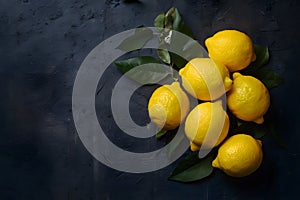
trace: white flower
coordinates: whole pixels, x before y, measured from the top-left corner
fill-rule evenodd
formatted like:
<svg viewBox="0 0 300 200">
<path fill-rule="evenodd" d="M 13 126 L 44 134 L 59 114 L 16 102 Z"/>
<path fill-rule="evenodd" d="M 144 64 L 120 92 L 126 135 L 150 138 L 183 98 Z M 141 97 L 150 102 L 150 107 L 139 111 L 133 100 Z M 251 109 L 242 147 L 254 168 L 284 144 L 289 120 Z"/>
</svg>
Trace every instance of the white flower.
<svg viewBox="0 0 300 200">
<path fill-rule="evenodd" d="M 168 36 L 167 35 L 164 39 L 165 43 L 170 44 L 171 42 L 172 30 L 170 30 Z"/>
</svg>

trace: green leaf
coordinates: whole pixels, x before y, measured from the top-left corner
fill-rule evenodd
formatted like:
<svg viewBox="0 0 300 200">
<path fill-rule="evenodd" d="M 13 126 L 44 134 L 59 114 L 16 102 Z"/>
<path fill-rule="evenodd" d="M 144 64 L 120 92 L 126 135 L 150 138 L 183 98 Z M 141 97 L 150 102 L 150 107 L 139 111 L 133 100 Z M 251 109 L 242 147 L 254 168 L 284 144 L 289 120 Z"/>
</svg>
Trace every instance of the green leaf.
<svg viewBox="0 0 300 200">
<path fill-rule="evenodd" d="M 266 126 L 263 124 L 257 124 L 253 122 L 249 122 L 241 121 L 239 119 L 238 123 L 238 127 L 234 128 L 231 132 L 232 134 L 243 133 L 251 135 L 255 138 L 257 139 L 261 138 L 267 134 L 268 132 Z"/>
<path fill-rule="evenodd" d="M 194 58 L 200 58 L 204 57 L 204 53 L 203 53 L 201 45 L 195 40 L 190 39 L 190 40 L 187 41 L 183 46 L 182 50 L 183 54 L 187 59 L 188 60 L 190 60 Z"/>
<path fill-rule="evenodd" d="M 202 159 L 199 159 L 197 154 L 195 155 L 190 155 L 185 158 L 181 161 L 179 163 L 171 175 L 168 179 L 173 181 L 184 182 L 191 182 L 195 181 L 200 180 L 210 175 L 213 171 L 212 162 L 214 158 L 213 154 L 211 154 L 206 157 Z"/>
<path fill-rule="evenodd" d="M 190 28 L 185 24 L 182 18 L 179 13 L 177 8 L 173 7 L 172 8 L 171 7 L 167 13 L 166 12 L 165 19 L 165 28 L 175 30 L 184 34 L 188 35 L 188 36 L 193 38 L 194 37 L 192 32 Z"/>
<path fill-rule="evenodd" d="M 164 19 L 164 28 L 169 29 L 175 30 L 193 38 L 193 34 L 190 28 L 185 24 L 180 15 L 177 8 L 173 7 L 168 10 L 168 11 L 164 17 L 160 14 L 156 19 L 155 21 L 157 25 L 157 26 L 161 27 L 163 19 Z M 171 48 L 173 52 L 178 52 L 178 54 L 194 58 L 197 57 L 203 57 L 202 53 L 197 47 L 196 49 L 195 43 L 189 42 L 189 40 L 183 41 L 182 42 L 182 37 L 179 36 L 177 38 L 180 37 L 178 38 L 180 39 L 176 39 L 176 34 L 173 33 L 171 37 L 171 44 L 174 48 L 178 48 L 177 49 L 173 49 Z M 167 48 L 163 48 L 160 50 L 158 50 L 158 55 L 164 63 L 170 64 L 172 59 L 174 68 L 179 69 L 185 66 L 187 62 L 185 59 L 175 53 L 168 53 Z M 169 32 L 163 34 L 158 38 L 162 41 L 164 41 L 164 39 L 168 34 L 169 36 Z M 200 54 L 196 52 L 200 52 L 201 56 Z"/>
<path fill-rule="evenodd" d="M 154 21 L 154 26 L 157 28 L 164 28 L 165 20 L 165 15 L 166 14 L 162 13 L 156 17 Z"/>
<path fill-rule="evenodd" d="M 158 60 L 150 56 L 138 56 L 140 57 L 136 57 L 126 60 L 120 61 L 116 61 L 115 64 L 122 73 L 126 73 L 126 77 L 127 76 L 131 79 L 136 81 L 142 84 L 152 84 L 156 83 L 164 78 L 169 74 L 168 70 L 163 67 L 162 66 Z M 144 65 L 146 66 L 141 66 Z"/>
<path fill-rule="evenodd" d="M 189 155 L 182 159 L 177 165 L 173 171 L 171 176 L 174 175 L 176 175 L 196 164 L 200 161 L 199 156 L 198 158 L 198 154 L 192 154 L 194 155 Z"/>
<path fill-rule="evenodd" d="M 265 129 L 258 129 L 256 130 L 251 134 L 254 138 L 259 139 L 265 136 L 266 134 L 267 136 L 267 130 Z"/>
<path fill-rule="evenodd" d="M 194 58 L 202 58 L 205 56 L 204 53 L 203 49 L 199 43 L 197 41 L 190 38 L 184 38 L 184 39 L 179 36 L 179 39 L 177 34 L 174 34 L 171 42 L 170 49 L 172 49 L 172 51 L 179 52 L 181 56 L 180 56 L 174 53 L 172 53 L 172 60 L 178 70 L 179 69 L 184 68 L 188 61 Z"/>
<path fill-rule="evenodd" d="M 172 29 L 173 27 L 173 23 L 175 15 L 175 7 L 173 7 L 169 9 L 165 16 L 165 28 L 168 29 Z"/>
<path fill-rule="evenodd" d="M 149 63 L 159 63 L 159 61 L 153 57 L 149 56 L 138 56 L 140 57 L 135 57 L 127 60 L 119 61 L 114 62 L 119 69 L 122 73 L 125 73 L 137 66 L 138 66 Z"/>
<path fill-rule="evenodd" d="M 172 29 L 180 32 L 187 35 L 192 38 L 194 38 L 193 34 L 191 30 L 183 21 L 179 13 L 177 8 L 175 8 L 175 13 L 174 18 L 173 25 Z"/>
<path fill-rule="evenodd" d="M 183 38 L 179 35 L 175 33 L 176 34 L 173 34 L 170 46 L 170 51 L 175 52 L 177 53 L 171 53 L 172 60 L 177 69 L 181 69 L 182 68 L 186 65 L 188 61 L 194 58 L 201 58 L 205 56 L 204 50 L 199 43 L 191 38 Z M 180 56 L 176 54 L 180 54 L 182 56 Z"/>
<path fill-rule="evenodd" d="M 167 133 L 167 131 L 162 129 L 161 131 L 160 129 L 160 131 L 156 133 L 156 139 L 159 139 Z"/>
<path fill-rule="evenodd" d="M 251 75 L 255 74 L 257 70 L 261 68 L 263 66 L 267 64 L 269 60 L 269 52 L 268 47 L 258 45 L 254 45 L 254 51 L 256 55 L 256 60 L 249 65 L 246 69 L 242 70 L 242 73 L 245 74 Z"/>
<path fill-rule="evenodd" d="M 171 58 L 166 46 L 167 45 L 163 42 L 162 42 L 157 50 L 157 54 L 158 56 L 164 63 L 169 64 L 171 63 Z"/>
<path fill-rule="evenodd" d="M 174 64 L 174 66 L 173 64 L 174 68 L 178 70 L 182 68 L 186 65 L 188 61 L 184 59 L 184 58 L 180 56 L 175 53 L 171 53 L 172 60 Z"/>
<path fill-rule="evenodd" d="M 144 27 L 140 28 L 137 28 L 134 33 L 134 34 L 130 36 L 121 42 L 121 44 L 117 47 L 115 48 L 126 52 L 127 52 L 140 49 L 153 37 L 153 33 L 151 29 Z"/>
<path fill-rule="evenodd" d="M 157 54 L 158 56 L 164 63 L 169 64 L 171 63 L 171 60 L 170 55 L 167 49 L 157 49 Z"/>
<path fill-rule="evenodd" d="M 258 71 L 257 71 L 255 75 L 255 76 L 263 82 L 269 90 L 280 85 L 283 81 L 283 79 L 273 71 L 266 69 L 262 69 Z"/>
</svg>

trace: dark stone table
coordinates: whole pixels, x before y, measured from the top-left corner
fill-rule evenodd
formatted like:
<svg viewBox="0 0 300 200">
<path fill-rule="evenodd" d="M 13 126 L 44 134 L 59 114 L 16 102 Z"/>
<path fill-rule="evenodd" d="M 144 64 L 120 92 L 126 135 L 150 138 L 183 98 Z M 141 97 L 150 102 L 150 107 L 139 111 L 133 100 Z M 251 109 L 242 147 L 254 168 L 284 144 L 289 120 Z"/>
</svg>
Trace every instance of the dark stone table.
<svg viewBox="0 0 300 200">
<path fill-rule="evenodd" d="M 0 58 L 1 90 L 0 173 L 0 199 L 293 199 L 299 196 L 300 158 L 299 106 L 298 102 L 299 88 L 298 79 L 300 74 L 299 65 L 300 42 L 299 38 L 300 8 L 299 1 L 293 0 L 284 1 L 274 0 L 221 1 L 195 0 L 184 1 L 174 0 L 170 1 L 146 0 L 130 3 L 119 0 L 98 1 L 94 0 L 67 0 L 63 1 L 53 0 L 21 0 L 7 1 L 1 0 L 0 5 Z M 90 51 L 99 43 L 112 35 L 141 25 L 152 26 L 154 17 L 163 11 L 167 11 L 172 6 L 177 7 L 199 42 L 203 44 L 206 37 L 210 36 L 218 30 L 232 28 L 241 30 L 249 34 L 257 44 L 266 45 L 270 48 L 271 58 L 268 67 L 274 70 L 284 78 L 284 84 L 271 91 L 273 116 L 277 131 L 288 145 L 287 149 L 280 148 L 269 135 L 263 138 L 264 148 L 264 160 L 260 169 L 253 175 L 240 179 L 230 178 L 217 169 L 210 178 L 190 184 L 183 184 L 166 180 L 176 163 L 158 171 L 144 174 L 129 174 L 110 169 L 93 158 L 85 148 L 77 135 L 72 116 L 72 88 L 79 66 Z M 139 120 L 138 113 L 145 113 L 147 101 L 143 95 L 136 94 L 135 101 L 139 112 L 132 108 L 133 118 Z M 120 76 L 120 72 L 112 66 L 106 81 L 108 85 Z M 108 102 L 99 98 L 96 105 L 100 108 L 109 106 Z M 135 142 L 119 143 L 125 147 L 132 146 L 143 147 Z M 103 89 L 102 97 L 109 93 L 111 89 Z M 144 89 L 145 94 L 148 98 L 152 90 Z M 155 143 L 153 137 L 149 144 Z M 107 126 L 113 126 L 108 122 Z"/>
</svg>

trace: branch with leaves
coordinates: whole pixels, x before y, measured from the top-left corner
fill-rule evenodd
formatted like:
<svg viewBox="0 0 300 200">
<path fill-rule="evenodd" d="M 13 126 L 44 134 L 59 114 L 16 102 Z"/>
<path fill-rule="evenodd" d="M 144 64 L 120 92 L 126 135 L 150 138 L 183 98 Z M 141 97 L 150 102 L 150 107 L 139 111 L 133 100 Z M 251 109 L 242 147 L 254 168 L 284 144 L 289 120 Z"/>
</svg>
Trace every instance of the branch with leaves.
<svg viewBox="0 0 300 200">
<path fill-rule="evenodd" d="M 157 16 L 154 21 L 154 27 L 158 30 L 158 34 L 146 27 L 140 27 L 134 31 L 133 35 L 123 40 L 117 48 L 126 52 L 142 49 L 147 43 L 151 39 L 156 35 L 159 45 L 157 52 L 157 58 L 150 56 L 140 56 L 120 61 L 114 63 L 122 73 L 126 73 L 130 79 L 143 83 L 147 82 L 151 84 L 170 75 L 177 81 L 177 77 L 174 77 L 173 70 L 178 70 L 184 67 L 188 61 L 180 56 L 170 51 L 172 43 L 176 42 L 178 46 L 182 47 L 181 51 L 190 58 L 203 57 L 203 55 L 198 52 L 195 53 L 195 46 L 200 45 L 198 42 L 190 42 L 177 40 L 172 37 L 172 29 L 193 38 L 195 38 L 190 28 L 184 22 L 177 8 L 172 7 L 167 13 L 162 13 Z M 169 178 L 169 180 L 183 182 L 190 182 L 199 180 L 208 176 L 213 172 L 213 168 L 210 164 L 215 157 L 217 151 L 214 149 L 209 155 L 202 159 L 199 159 L 197 154 L 194 154 L 189 151 L 189 155 L 181 160 Z M 278 86 L 284 81 L 281 77 L 273 71 L 265 68 L 269 61 L 269 48 L 258 45 L 254 45 L 254 49 L 257 59 L 246 68 L 240 71 L 244 75 L 250 75 L 262 81 L 269 90 Z M 227 111 L 230 118 L 230 129 L 228 135 L 232 135 L 238 133 L 247 133 L 257 139 L 263 137 L 269 133 L 280 146 L 286 147 L 275 130 L 274 126 L 271 121 L 267 121 L 263 124 L 258 124 L 251 122 L 242 121 Z M 148 66 L 145 70 L 141 71 L 137 70 L 132 73 L 127 73 L 135 68 L 147 64 L 164 64 L 169 65 L 170 70 Z M 165 130 L 161 130 L 157 132 L 156 137 L 158 140 L 165 138 L 166 141 L 173 139 L 174 135 Z M 182 136 L 173 146 L 169 147 L 168 151 L 172 154 L 172 150 L 176 149 L 176 145 L 180 145 L 181 140 L 185 137 L 184 133 L 176 133 Z"/>
</svg>

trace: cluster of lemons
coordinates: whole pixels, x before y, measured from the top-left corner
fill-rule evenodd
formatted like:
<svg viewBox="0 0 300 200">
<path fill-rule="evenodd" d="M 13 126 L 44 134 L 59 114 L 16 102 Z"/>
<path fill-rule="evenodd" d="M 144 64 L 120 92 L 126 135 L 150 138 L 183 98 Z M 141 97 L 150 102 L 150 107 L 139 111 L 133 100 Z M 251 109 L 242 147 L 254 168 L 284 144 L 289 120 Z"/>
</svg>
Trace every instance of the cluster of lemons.
<svg viewBox="0 0 300 200">
<path fill-rule="evenodd" d="M 212 163 L 212 166 L 220 169 L 230 176 L 239 177 L 247 176 L 255 171 L 261 164 L 263 155 L 261 141 L 254 139 L 252 136 L 240 133 L 227 138 L 230 124 L 223 100 L 226 98 L 227 106 L 232 113 L 238 118 L 244 121 L 253 122 L 260 124 L 264 122 L 263 116 L 268 110 L 270 103 L 270 98 L 268 90 L 261 81 L 251 76 L 242 75 L 239 71 L 247 67 L 252 62 L 256 60 L 252 40 L 245 33 L 235 30 L 224 30 L 218 32 L 210 38 L 206 39 L 205 44 L 208 50 L 209 58 L 195 58 L 189 61 L 179 72 L 183 83 L 175 82 L 169 85 L 164 85 L 155 90 L 149 101 L 148 108 L 150 119 L 160 128 L 166 130 L 171 130 L 177 128 L 181 123 L 185 123 L 185 133 L 190 142 L 190 147 L 192 151 L 199 151 L 200 148 L 206 149 L 215 147 L 220 145 L 217 156 Z M 186 92 L 202 102 L 190 110 L 190 102 Z"/>
</svg>

